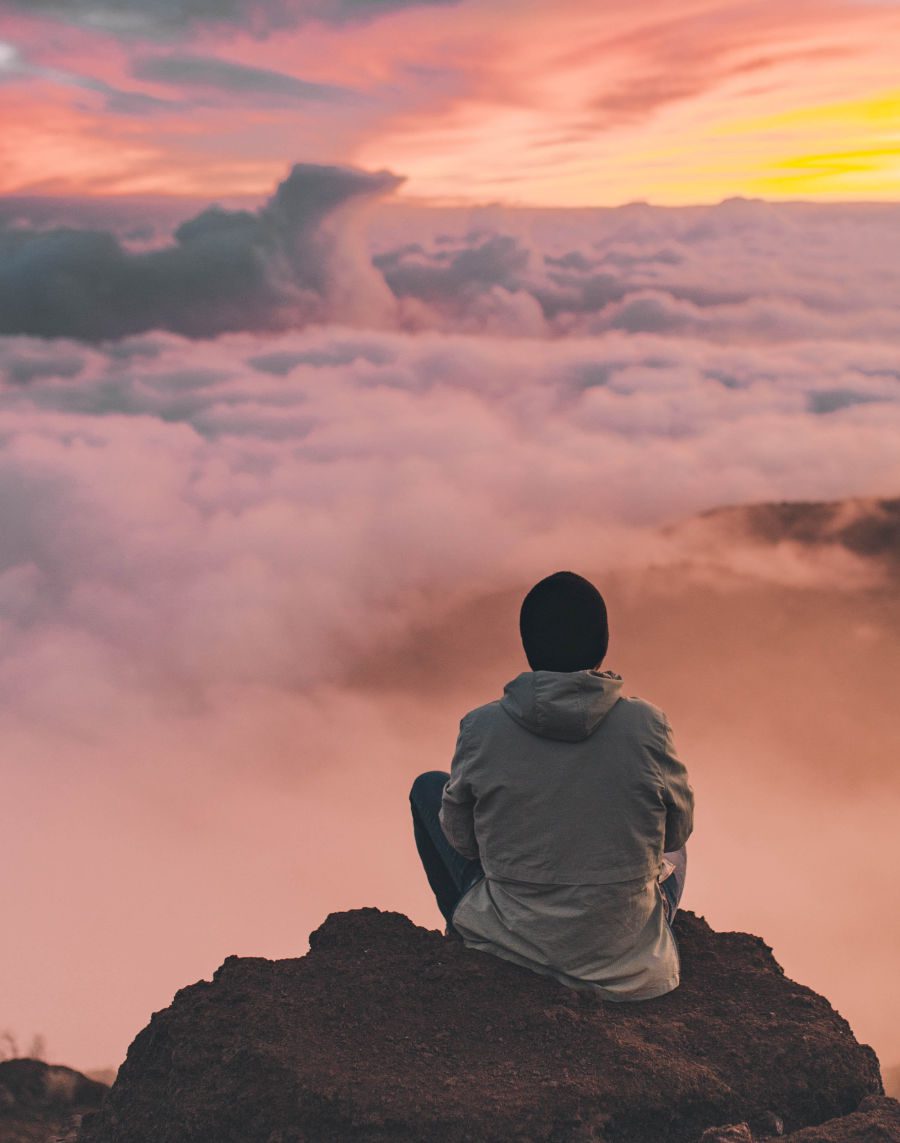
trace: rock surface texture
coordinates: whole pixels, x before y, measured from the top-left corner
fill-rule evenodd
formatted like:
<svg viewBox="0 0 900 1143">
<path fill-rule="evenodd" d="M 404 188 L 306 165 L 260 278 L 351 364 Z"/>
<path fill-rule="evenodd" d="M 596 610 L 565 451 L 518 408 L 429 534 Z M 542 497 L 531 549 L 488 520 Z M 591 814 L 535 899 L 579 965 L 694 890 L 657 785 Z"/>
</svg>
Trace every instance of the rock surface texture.
<svg viewBox="0 0 900 1143">
<path fill-rule="evenodd" d="M 107 1090 L 106 1085 L 92 1080 L 67 1067 L 47 1064 L 37 1059 L 19 1058 L 0 1062 L 0 1143 L 44 1143 L 71 1135 L 84 1113 L 99 1106 Z"/>
<path fill-rule="evenodd" d="M 770 1138 L 802 1131 L 797 1140 L 900 1139 L 896 1102 L 882 1096 L 878 1062 L 824 998 L 787 979 L 760 938 L 738 933 L 716 933 L 691 912 L 678 915 L 675 926 L 682 957 L 682 987 L 664 997 L 640 1003 L 610 1004 L 421 928 L 400 915 L 368 909 L 331 915 L 313 935 L 308 956 L 286 961 L 229 958 L 212 979 L 187 988 L 138 1035 L 100 1112 L 84 1119 L 78 1143 L 343 1143 L 587 1141 L 598 1143 L 696 1143 L 709 1128 L 745 1128 L 732 1138 Z"/>
</svg>

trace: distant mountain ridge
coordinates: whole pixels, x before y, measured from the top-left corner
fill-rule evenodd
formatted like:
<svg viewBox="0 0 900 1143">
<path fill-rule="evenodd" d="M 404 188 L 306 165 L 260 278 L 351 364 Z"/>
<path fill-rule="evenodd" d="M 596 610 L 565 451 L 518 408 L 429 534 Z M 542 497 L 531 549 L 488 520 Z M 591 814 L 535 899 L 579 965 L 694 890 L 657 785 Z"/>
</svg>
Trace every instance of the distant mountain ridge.
<svg viewBox="0 0 900 1143">
<path fill-rule="evenodd" d="M 700 514 L 696 519 L 741 526 L 750 538 L 770 543 L 790 541 L 809 546 L 838 545 L 859 556 L 885 559 L 900 564 L 900 497 L 884 499 L 872 498 L 856 498 L 831 501 L 787 501 L 715 508 Z"/>
</svg>

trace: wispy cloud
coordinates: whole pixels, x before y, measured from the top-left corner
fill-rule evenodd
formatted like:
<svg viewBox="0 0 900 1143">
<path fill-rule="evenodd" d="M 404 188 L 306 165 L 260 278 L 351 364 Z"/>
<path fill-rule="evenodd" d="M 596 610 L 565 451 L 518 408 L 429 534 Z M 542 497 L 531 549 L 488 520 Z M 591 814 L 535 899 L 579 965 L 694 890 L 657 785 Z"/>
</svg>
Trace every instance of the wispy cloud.
<svg viewBox="0 0 900 1143">
<path fill-rule="evenodd" d="M 355 100 L 358 96 L 348 87 L 310 82 L 280 71 L 252 66 L 212 56 L 189 54 L 169 54 L 140 57 L 131 64 L 132 75 L 141 80 L 186 89 L 200 89 L 246 97 L 267 97 L 300 102 L 343 102 Z"/>
<path fill-rule="evenodd" d="M 170 100 L 166 100 L 138 91 L 122 89 L 99 78 L 58 68 L 42 66 L 28 61 L 15 45 L 0 41 L 0 83 L 39 81 L 52 85 L 95 93 L 103 98 L 105 110 L 113 115 L 132 116 L 141 116 L 172 109 L 177 105 Z"/>
<path fill-rule="evenodd" d="M 119 194 L 165 187 L 170 194 L 251 191 L 261 195 L 286 155 L 398 169 L 408 173 L 407 194 L 432 200 L 590 206 L 645 199 L 657 202 L 710 202 L 738 194 L 869 198 L 897 197 L 893 158 L 827 163 L 777 174 L 794 157 L 868 152 L 890 143 L 890 124 L 869 114 L 865 106 L 895 88 L 899 7 L 830 0 L 825 5 L 729 4 L 723 0 L 684 7 L 643 0 L 615 10 L 574 0 L 539 0 L 517 7 L 515 19 L 492 0 L 467 0 L 463 7 L 398 0 L 161 0 L 153 5 L 131 0 L 15 1 L 5 33 L 46 76 L 28 92 L 28 129 L 0 140 L 0 184 L 11 193 L 48 185 L 47 154 L 66 159 L 51 174 L 70 192 L 112 186 Z M 94 77 L 108 88 L 91 103 L 70 98 L 68 110 L 49 85 L 65 90 L 62 75 Z M 165 109 L 148 98 L 170 95 L 191 107 L 192 116 L 148 114 Z M 232 109 L 241 99 L 260 116 L 237 120 Z M 77 24 L 60 36 L 59 19 Z M 238 172 L 234 183 L 223 188 L 226 172 Z M 843 114 L 841 104 L 856 103 L 854 115 Z"/>
</svg>

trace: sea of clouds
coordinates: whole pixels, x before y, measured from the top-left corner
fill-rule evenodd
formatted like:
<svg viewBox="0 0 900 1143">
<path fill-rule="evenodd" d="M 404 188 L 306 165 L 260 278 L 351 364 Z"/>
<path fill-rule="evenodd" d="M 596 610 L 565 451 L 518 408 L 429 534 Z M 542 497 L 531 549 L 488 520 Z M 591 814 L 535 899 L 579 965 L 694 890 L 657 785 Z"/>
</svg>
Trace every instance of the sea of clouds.
<svg viewBox="0 0 900 1143">
<path fill-rule="evenodd" d="M 875 891 L 840 924 L 810 878 L 823 868 L 841 892 L 882 875 L 899 792 L 882 760 L 889 737 L 886 634 L 896 621 L 895 568 L 838 547 L 744 543 L 726 532 L 666 527 L 721 504 L 897 495 L 900 490 L 900 207 L 748 203 L 669 210 L 640 205 L 593 212 L 434 211 L 371 203 L 399 183 L 391 174 L 298 166 L 265 204 L 241 210 L 211 206 L 163 233 L 149 216 L 104 229 L 11 204 L 0 232 L 0 730 L 8 759 L 4 833 L 22 877 L 5 879 L 0 908 L 18 935 L 0 951 L 0 976 L 20 983 L 7 1018 L 23 1038 L 42 1031 L 59 1059 L 85 1066 L 115 1062 L 150 1010 L 232 952 L 291 956 L 330 909 L 380 903 L 436 925 L 407 834 L 405 790 L 417 770 L 447 764 L 458 717 L 522 668 L 515 645 L 516 601 L 535 578 L 566 566 L 608 581 L 621 618 L 617 662 L 684 727 L 700 805 L 692 907 L 784 942 L 799 975 L 833 990 L 849 963 L 867 955 L 876 981 L 900 946 L 895 922 L 869 955 L 853 936 L 879 915 Z M 874 986 L 851 994 L 855 1018 L 899 1056 Z M 842 766 L 855 741 L 864 799 L 847 801 Z M 853 667 L 839 676 L 826 658 L 846 631 Z M 857 735 L 846 711 L 876 694 Z M 759 708 L 739 700 L 729 674 L 743 679 Z M 721 877 L 723 851 L 733 862 L 735 891 Z M 682 682 L 691 671 L 705 680 L 702 697 Z M 794 723 L 817 724 L 810 750 Z M 754 771 L 731 818 L 732 790 Z M 808 939 L 790 944 L 803 910 Z"/>
</svg>

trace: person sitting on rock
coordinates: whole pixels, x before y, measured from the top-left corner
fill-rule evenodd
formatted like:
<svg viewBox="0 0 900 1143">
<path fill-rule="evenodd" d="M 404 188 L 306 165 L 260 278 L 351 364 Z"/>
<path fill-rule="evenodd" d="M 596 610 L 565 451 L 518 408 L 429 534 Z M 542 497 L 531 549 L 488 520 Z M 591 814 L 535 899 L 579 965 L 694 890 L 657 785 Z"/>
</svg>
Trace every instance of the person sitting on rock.
<svg viewBox="0 0 900 1143">
<path fill-rule="evenodd" d="M 608 649 L 607 608 L 599 591 L 583 577 L 564 570 L 539 581 L 526 596 L 520 612 L 520 632 L 530 669 L 505 686 L 503 698 L 469 712 L 463 718 L 450 772 L 431 771 L 416 778 L 410 794 L 416 845 L 450 936 L 578 988 L 591 988 L 610 1000 L 642 1000 L 668 993 L 679 984 L 679 957 L 671 925 L 685 884 L 687 842 L 692 830 L 693 796 L 684 764 L 677 757 L 667 716 L 646 701 L 622 695 L 622 677 L 600 667 Z"/>
</svg>

